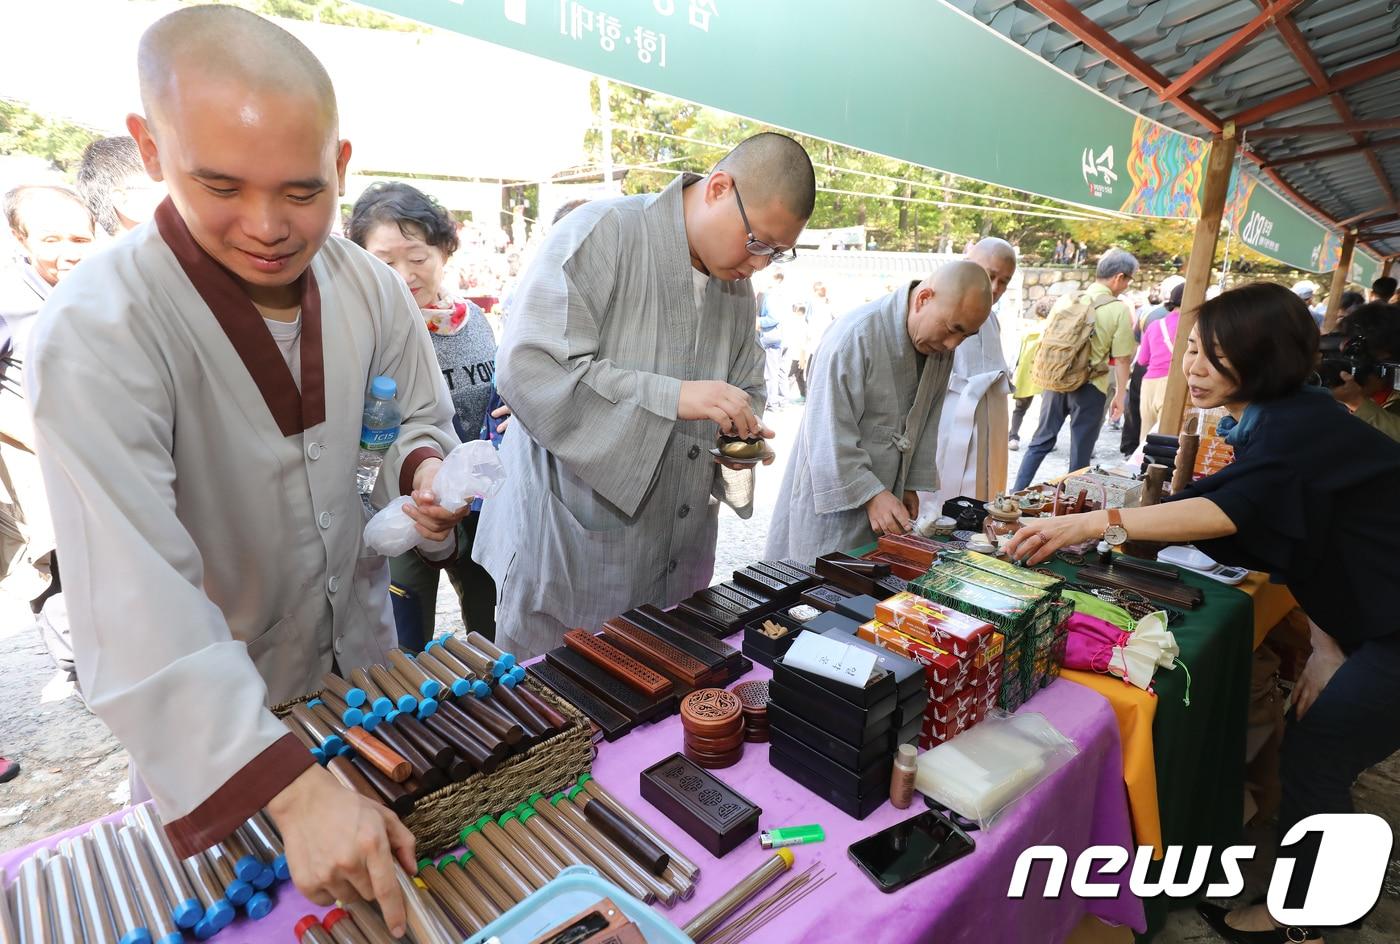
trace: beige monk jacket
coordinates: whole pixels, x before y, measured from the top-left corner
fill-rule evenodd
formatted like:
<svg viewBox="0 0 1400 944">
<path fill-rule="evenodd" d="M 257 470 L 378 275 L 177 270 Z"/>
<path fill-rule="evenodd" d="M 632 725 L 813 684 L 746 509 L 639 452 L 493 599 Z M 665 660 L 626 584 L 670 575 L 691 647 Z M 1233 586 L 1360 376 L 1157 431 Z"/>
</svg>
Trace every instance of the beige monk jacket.
<svg viewBox="0 0 1400 944">
<path fill-rule="evenodd" d="M 44 479 L 50 498 L 80 680 L 90 706 L 124 744 L 158 804 L 181 856 L 219 841 L 313 762 L 267 707 L 305 693 L 336 663 L 345 670 L 376 660 L 393 641 L 385 562 L 362 545 L 364 514 L 354 483 L 365 388 L 375 374 L 395 378 L 404 424 L 378 478 L 377 505 L 408 489 L 418 464 L 454 446 L 451 402 L 418 309 L 394 272 L 344 239 L 331 238 L 302 278 L 301 389 L 259 314 L 231 276 L 202 251 L 168 200 L 151 222 L 85 262 L 53 292 L 33 333 L 26 376 Z"/>
</svg>

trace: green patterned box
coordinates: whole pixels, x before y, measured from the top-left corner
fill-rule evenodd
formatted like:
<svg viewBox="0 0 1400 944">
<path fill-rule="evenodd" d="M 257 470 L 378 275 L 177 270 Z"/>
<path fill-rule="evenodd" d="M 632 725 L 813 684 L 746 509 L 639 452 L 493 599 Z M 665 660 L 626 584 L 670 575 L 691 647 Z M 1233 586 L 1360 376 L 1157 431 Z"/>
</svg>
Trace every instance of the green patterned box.
<svg viewBox="0 0 1400 944">
<path fill-rule="evenodd" d="M 934 567 L 938 572 L 960 578 L 1036 606 L 1042 606 L 1056 596 L 1049 591 L 1033 587 L 1027 584 L 995 572 L 962 563 L 941 561 Z"/>
<path fill-rule="evenodd" d="M 1035 621 L 1038 608 L 1031 602 L 1014 597 L 989 587 L 979 581 L 970 581 L 949 572 L 949 567 L 939 566 L 909 583 L 909 589 L 929 599 L 963 613 L 993 623 L 998 629 L 1011 635 L 1018 635 Z"/>
<path fill-rule="evenodd" d="M 962 564 L 993 573 L 1038 589 L 1054 593 L 1058 593 L 1067 584 L 1064 577 L 1052 577 L 1029 568 L 1017 566 L 1000 558 L 964 549 L 940 550 L 939 560 Z"/>
</svg>

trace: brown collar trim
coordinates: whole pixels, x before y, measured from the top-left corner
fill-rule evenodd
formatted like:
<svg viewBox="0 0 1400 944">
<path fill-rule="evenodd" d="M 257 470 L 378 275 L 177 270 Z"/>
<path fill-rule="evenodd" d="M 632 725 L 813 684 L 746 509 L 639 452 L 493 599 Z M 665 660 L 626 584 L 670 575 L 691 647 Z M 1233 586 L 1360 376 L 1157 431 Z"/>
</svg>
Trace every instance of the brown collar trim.
<svg viewBox="0 0 1400 944">
<path fill-rule="evenodd" d="M 198 245 L 169 198 L 156 209 L 155 220 L 160 234 L 235 349 L 262 396 L 283 435 L 291 437 L 325 421 L 324 366 L 322 344 L 321 300 L 318 285 L 310 267 L 301 278 L 301 392 L 261 315 L 234 277 Z"/>
</svg>

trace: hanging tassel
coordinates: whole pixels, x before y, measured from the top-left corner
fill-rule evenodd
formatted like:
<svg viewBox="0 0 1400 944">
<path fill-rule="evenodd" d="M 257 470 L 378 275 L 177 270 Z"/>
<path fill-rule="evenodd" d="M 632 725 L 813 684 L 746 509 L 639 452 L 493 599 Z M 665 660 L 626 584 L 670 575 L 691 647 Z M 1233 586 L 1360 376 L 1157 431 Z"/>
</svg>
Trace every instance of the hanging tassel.
<svg viewBox="0 0 1400 944">
<path fill-rule="evenodd" d="M 1191 703 L 1190 699 L 1191 677 L 1189 670 L 1185 663 L 1178 658 L 1174 662 L 1174 667 L 1180 667 L 1186 676 L 1187 682 L 1183 700 L 1184 706 L 1189 707 Z"/>
</svg>

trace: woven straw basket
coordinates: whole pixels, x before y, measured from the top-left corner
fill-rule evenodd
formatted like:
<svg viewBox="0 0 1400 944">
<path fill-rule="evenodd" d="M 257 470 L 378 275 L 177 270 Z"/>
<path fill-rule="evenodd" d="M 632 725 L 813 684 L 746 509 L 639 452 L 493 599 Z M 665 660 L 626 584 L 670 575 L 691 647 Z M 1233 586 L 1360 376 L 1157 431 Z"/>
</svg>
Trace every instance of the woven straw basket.
<svg viewBox="0 0 1400 944">
<path fill-rule="evenodd" d="M 459 845 L 459 831 L 484 815 L 496 815 L 517 805 L 536 792 L 545 793 L 571 784 L 581 774 L 590 770 L 593 753 L 589 722 L 573 705 L 561 699 L 546 686 L 536 683 L 530 685 L 530 691 L 553 707 L 572 722 L 563 732 L 505 760 L 497 770 L 488 775 L 479 773 L 420 798 L 404 822 L 417 839 L 417 852 L 424 855 L 437 853 Z M 315 698 L 319 692 L 276 706 L 272 710 L 280 717 L 288 712 L 293 704 Z"/>
</svg>

